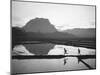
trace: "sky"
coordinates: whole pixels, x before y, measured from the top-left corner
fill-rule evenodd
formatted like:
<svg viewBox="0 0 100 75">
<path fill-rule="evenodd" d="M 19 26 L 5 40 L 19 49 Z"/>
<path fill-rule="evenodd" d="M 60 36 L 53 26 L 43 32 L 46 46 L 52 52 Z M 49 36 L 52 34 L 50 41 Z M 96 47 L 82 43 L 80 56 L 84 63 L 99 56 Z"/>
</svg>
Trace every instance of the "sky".
<svg viewBox="0 0 100 75">
<path fill-rule="evenodd" d="M 88 6 L 76 5 L 72 5 L 54 4 L 42 3 L 28 2 L 24 2 L 12 1 L 12 26 L 16 26 L 21 27 L 25 26 L 25 25 L 28 21 L 37 17 L 40 18 L 45 18 L 49 19 L 49 20 L 54 26 L 57 30 L 61 31 L 69 29 L 78 28 L 95 28 L 95 6 Z"/>
</svg>

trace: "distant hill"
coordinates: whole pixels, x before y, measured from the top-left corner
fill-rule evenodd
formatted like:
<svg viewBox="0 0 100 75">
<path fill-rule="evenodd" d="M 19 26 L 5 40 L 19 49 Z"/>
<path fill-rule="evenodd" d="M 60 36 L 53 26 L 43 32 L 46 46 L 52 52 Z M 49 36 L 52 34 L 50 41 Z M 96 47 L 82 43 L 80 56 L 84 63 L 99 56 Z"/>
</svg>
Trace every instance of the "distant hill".
<svg viewBox="0 0 100 75">
<path fill-rule="evenodd" d="M 69 33 L 57 32 L 49 34 L 45 34 L 45 37 L 55 39 L 60 39 L 58 40 L 63 39 L 68 39 L 75 38 L 77 37 Z"/>
<path fill-rule="evenodd" d="M 77 29 L 72 29 L 66 30 L 62 32 L 57 31 L 55 27 L 53 27 L 55 26 L 51 24 L 48 19 L 40 18 L 37 18 L 33 19 L 28 22 L 27 23 L 23 28 L 19 28 L 15 27 L 12 28 L 12 35 L 13 33 L 12 38 L 13 36 L 12 40 L 13 38 L 13 43 L 18 42 L 19 40 L 19 42 L 23 41 L 27 41 L 40 40 L 40 41 L 43 40 L 64 40 L 75 39 L 79 39 L 84 38 L 82 39 L 87 38 L 95 38 L 95 29 L 91 28 L 87 29 L 81 29 L 75 28 Z"/>
<path fill-rule="evenodd" d="M 62 32 L 67 33 L 68 33 L 76 36 L 82 38 L 95 38 L 96 36 L 96 29 L 94 28 L 90 28 L 84 29 L 80 28 L 77 28 L 73 29 L 69 29 Z"/>
<path fill-rule="evenodd" d="M 32 32 L 45 33 L 52 33 L 57 31 L 54 26 L 50 23 L 48 19 L 42 18 L 36 18 L 31 20 L 22 28 L 27 32 Z"/>
<path fill-rule="evenodd" d="M 45 38 L 52 39 L 61 39 L 74 38 L 75 36 L 71 34 L 68 33 L 58 32 L 54 26 L 55 25 L 52 25 L 48 19 L 42 18 L 36 18 L 31 20 L 22 28 L 22 29 L 27 32 L 29 37 L 36 38 L 42 38 L 47 39 Z"/>
</svg>

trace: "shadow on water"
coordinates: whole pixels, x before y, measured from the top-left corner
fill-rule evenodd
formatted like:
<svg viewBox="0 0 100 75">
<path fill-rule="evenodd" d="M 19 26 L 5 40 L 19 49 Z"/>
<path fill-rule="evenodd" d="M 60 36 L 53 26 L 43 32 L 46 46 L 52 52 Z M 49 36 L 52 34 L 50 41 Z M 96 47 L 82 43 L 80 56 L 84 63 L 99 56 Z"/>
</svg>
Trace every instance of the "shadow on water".
<svg viewBox="0 0 100 75">
<path fill-rule="evenodd" d="M 71 67 L 70 66 L 70 64 L 74 66 L 75 66 L 74 64 L 81 66 L 84 65 L 86 68 L 90 69 L 94 69 L 93 66 L 85 61 L 83 60 L 86 59 L 95 59 L 96 57 L 95 52 L 94 54 L 95 50 L 89 50 L 88 52 L 88 49 L 78 50 L 77 52 L 77 48 L 67 47 L 60 45 L 62 46 L 57 46 L 59 45 L 55 46 L 54 44 L 26 44 L 22 46 L 19 46 L 21 47 L 17 46 L 18 48 L 15 49 L 19 49 L 15 51 L 18 52 L 19 51 L 23 52 L 23 51 L 27 53 L 28 50 L 30 52 L 34 54 L 32 55 L 20 55 L 20 54 L 23 54 L 23 53 L 19 53 L 19 54 L 19 55 L 15 55 L 12 56 L 12 59 L 23 60 L 24 63 L 25 61 L 25 65 L 27 62 L 27 64 L 31 62 L 28 61 L 41 61 L 43 63 L 47 62 L 49 61 L 48 65 L 50 63 L 54 63 L 54 65 L 52 66 L 58 66 L 56 65 L 55 65 L 55 61 L 62 63 L 62 66 L 66 68 L 67 69 L 66 65 L 67 66 Z M 77 62 L 78 60 L 78 65 L 77 63 L 73 63 L 74 62 L 73 57 L 76 57 L 74 58 L 79 59 L 75 61 Z M 56 53 L 57 51 L 57 55 L 55 54 L 56 55 L 52 55 L 52 53 Z M 17 61 L 15 62 L 14 60 L 14 63 L 19 62 L 21 61 Z M 51 51 L 51 55 L 48 54 L 48 52 L 50 53 Z M 79 63 L 80 61 L 82 64 L 82 65 L 80 64 Z M 26 60 L 28 59 L 33 59 L 31 60 Z M 93 51 L 93 53 L 89 52 L 92 51 Z M 60 51 L 62 54 L 59 54 Z M 44 61 L 44 59 L 46 59 L 45 62 Z M 70 56 L 71 58 L 71 59 L 69 58 Z M 42 59 L 43 59 L 43 60 L 39 60 Z M 40 65 L 42 64 L 37 64 Z M 81 50 L 81 54 L 80 52 Z M 71 61 L 72 63 L 70 63 Z M 48 60 L 49 59 L 51 60 Z M 33 65 L 33 62 L 32 63 Z"/>
<path fill-rule="evenodd" d="M 78 58 L 78 63 L 81 62 L 87 67 L 90 69 L 94 69 L 93 68 L 81 59 Z"/>
<path fill-rule="evenodd" d="M 77 57 L 78 61 L 78 65 L 80 61 L 81 62 L 87 67 L 90 69 L 94 69 L 92 67 L 82 60 L 85 59 L 92 59 L 96 57 L 95 55 L 85 55 L 81 56 L 83 55 L 79 56 L 69 55 L 70 56 L 58 55 L 41 55 L 27 56 L 22 55 L 18 55 L 16 56 L 12 56 L 12 59 L 19 59 L 17 60 L 26 59 L 59 59 L 64 58 L 64 65 L 68 64 L 67 63 L 68 58 L 65 57 Z"/>
<path fill-rule="evenodd" d="M 78 61 L 78 64 L 81 62 L 87 67 L 90 69 L 93 69 L 90 65 L 83 61 L 84 60 L 77 57 Z M 67 63 L 68 58 L 64 58 L 64 65 L 68 64 Z M 92 58 L 85 58 L 88 59 L 94 59 Z"/>
</svg>

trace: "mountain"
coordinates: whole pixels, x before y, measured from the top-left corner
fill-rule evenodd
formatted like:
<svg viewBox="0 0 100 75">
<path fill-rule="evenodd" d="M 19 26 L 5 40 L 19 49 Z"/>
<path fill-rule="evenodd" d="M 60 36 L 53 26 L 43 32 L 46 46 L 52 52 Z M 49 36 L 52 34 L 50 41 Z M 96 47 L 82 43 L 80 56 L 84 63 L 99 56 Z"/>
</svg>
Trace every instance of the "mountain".
<svg viewBox="0 0 100 75">
<path fill-rule="evenodd" d="M 57 40 L 66 40 L 71 39 L 75 39 L 79 38 L 77 39 L 84 38 L 95 38 L 95 34 L 96 30 L 95 28 L 89 28 L 85 29 L 81 28 L 69 29 L 62 32 L 57 31 L 55 27 L 54 28 L 54 24 L 53 26 L 48 19 L 42 18 L 34 18 L 36 19 L 31 19 L 30 21 L 26 23 L 26 25 L 22 28 L 13 27 L 12 30 L 13 38 L 12 38 L 15 42 L 18 41 L 16 42 L 21 41 L 19 42 L 23 41 L 27 41 L 31 40 L 29 41 L 38 40 L 51 40 L 49 39 L 54 40 L 52 39 Z"/>
<path fill-rule="evenodd" d="M 50 39 L 64 39 L 76 37 L 73 35 L 68 33 L 58 32 L 56 28 L 55 29 L 54 25 L 52 25 L 48 19 L 42 18 L 36 18 L 34 19 L 33 19 L 26 23 L 26 24 L 22 29 L 29 34 L 28 35 L 28 36 L 35 39 L 35 38 L 38 39 L 38 38 L 41 39 L 39 38 Z"/>
<path fill-rule="evenodd" d="M 52 33 L 57 31 L 54 26 L 54 25 L 51 24 L 48 19 L 40 18 L 36 18 L 31 20 L 22 28 L 27 32 L 32 32 L 45 33 Z"/>
<path fill-rule="evenodd" d="M 96 36 L 96 29 L 94 28 L 90 28 L 84 29 L 80 28 L 77 28 L 73 29 L 69 29 L 62 32 L 67 33 L 68 33 L 76 36 L 82 38 L 95 38 Z"/>
<path fill-rule="evenodd" d="M 16 42 L 20 42 L 26 38 L 27 37 L 26 33 L 22 28 L 16 27 L 12 27 L 12 48 L 13 48 L 15 44 L 16 46 Z"/>
</svg>

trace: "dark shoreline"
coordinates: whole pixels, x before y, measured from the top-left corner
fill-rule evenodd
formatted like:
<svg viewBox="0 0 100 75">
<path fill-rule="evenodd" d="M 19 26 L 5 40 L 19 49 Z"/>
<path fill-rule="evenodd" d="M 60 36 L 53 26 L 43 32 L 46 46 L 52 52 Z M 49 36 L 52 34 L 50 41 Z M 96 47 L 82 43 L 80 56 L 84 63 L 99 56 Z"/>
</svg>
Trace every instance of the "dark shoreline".
<svg viewBox="0 0 100 75">
<path fill-rule="evenodd" d="M 96 58 L 96 55 L 16 55 L 11 57 L 13 58 L 11 59 L 58 59 L 66 57 L 76 57 L 80 59 L 85 59 L 92 58 Z"/>
<path fill-rule="evenodd" d="M 91 39 L 93 40 L 88 39 L 86 40 L 87 39 L 82 39 L 78 40 L 80 39 L 72 40 L 71 39 L 69 40 L 62 41 L 58 40 L 60 41 L 56 40 L 52 40 L 54 41 L 49 40 L 45 40 L 43 41 L 44 40 L 40 41 L 36 40 L 38 41 L 19 41 L 21 42 L 15 41 L 17 42 L 12 43 L 12 47 L 16 46 L 14 45 L 25 44 L 44 44 L 42 43 L 48 44 L 48 43 L 61 45 L 72 46 L 81 47 L 93 49 L 96 49 L 96 40 L 94 39 L 95 40 Z"/>
</svg>

